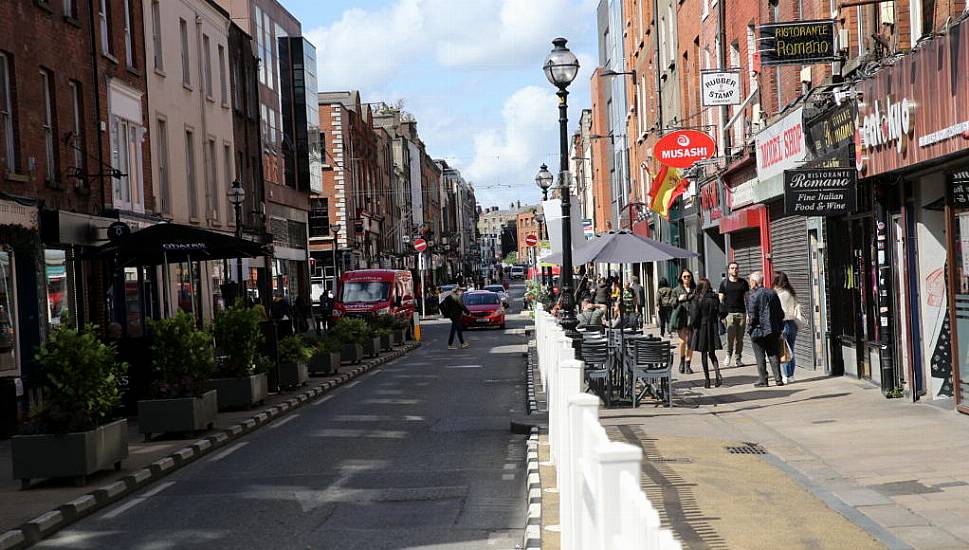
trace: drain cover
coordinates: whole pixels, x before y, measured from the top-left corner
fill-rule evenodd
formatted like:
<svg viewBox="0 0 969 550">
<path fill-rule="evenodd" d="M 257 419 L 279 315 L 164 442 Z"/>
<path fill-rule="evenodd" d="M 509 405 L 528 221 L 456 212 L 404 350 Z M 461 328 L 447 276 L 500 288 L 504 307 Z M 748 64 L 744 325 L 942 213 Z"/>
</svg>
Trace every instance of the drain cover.
<svg viewBox="0 0 969 550">
<path fill-rule="evenodd" d="M 762 455 L 767 454 L 767 450 L 756 443 L 748 442 L 744 442 L 744 445 L 740 446 L 729 446 L 725 449 L 731 454 L 745 454 Z"/>
</svg>

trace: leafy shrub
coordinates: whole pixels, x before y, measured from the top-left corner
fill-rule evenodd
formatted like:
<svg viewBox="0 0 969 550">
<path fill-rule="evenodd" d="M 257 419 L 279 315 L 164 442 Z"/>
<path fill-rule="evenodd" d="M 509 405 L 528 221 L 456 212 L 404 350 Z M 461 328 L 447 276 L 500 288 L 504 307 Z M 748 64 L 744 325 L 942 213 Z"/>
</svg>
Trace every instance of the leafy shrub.
<svg viewBox="0 0 969 550">
<path fill-rule="evenodd" d="M 365 320 L 343 317 L 329 330 L 327 335 L 344 344 L 358 344 L 362 345 L 370 335 L 370 330 Z"/>
<path fill-rule="evenodd" d="M 303 363 L 309 360 L 313 354 L 313 349 L 305 345 L 302 339 L 299 336 L 291 335 L 280 339 L 278 346 L 278 353 L 280 362 L 286 364 Z"/>
<path fill-rule="evenodd" d="M 211 335 L 207 331 L 195 329 L 193 316 L 180 310 L 174 318 L 150 321 L 149 325 L 153 334 L 151 349 L 152 355 L 152 370 L 155 378 L 151 390 L 152 395 L 157 398 L 199 397 L 207 391 L 208 381 L 215 369 L 215 360 L 214 347 Z"/>
<path fill-rule="evenodd" d="M 253 374 L 255 366 L 254 362 L 257 352 L 263 341 L 263 335 L 260 324 L 262 320 L 261 313 L 254 308 L 247 308 L 240 299 L 233 306 L 223 311 L 217 316 L 213 325 L 213 332 L 216 342 L 222 354 L 222 360 L 219 369 L 219 375 L 226 377 L 241 377 Z"/>
<path fill-rule="evenodd" d="M 113 346 L 103 343 L 96 334 L 96 327 L 90 325 L 79 331 L 65 323 L 51 331 L 47 340 L 35 355 L 35 359 L 42 369 L 43 404 L 27 427 L 28 431 L 36 433 L 62 433 L 90 430 L 105 422 L 109 415 L 120 403 L 119 379 L 125 374 L 128 364 L 117 361 L 116 351 Z"/>
</svg>

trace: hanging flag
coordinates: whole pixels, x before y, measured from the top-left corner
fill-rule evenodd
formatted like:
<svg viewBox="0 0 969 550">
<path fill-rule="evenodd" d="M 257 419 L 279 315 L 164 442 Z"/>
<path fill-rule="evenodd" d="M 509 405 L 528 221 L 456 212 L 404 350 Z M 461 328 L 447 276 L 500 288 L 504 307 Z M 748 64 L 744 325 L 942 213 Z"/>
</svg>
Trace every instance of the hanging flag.
<svg viewBox="0 0 969 550">
<path fill-rule="evenodd" d="M 680 176 L 681 172 L 679 169 L 663 166 L 655 178 L 653 188 L 650 194 L 650 209 L 668 218 L 669 208 L 672 202 L 671 197 L 674 198 L 683 192 L 682 190 L 674 196 L 673 193 L 677 191 L 681 180 Z"/>
<path fill-rule="evenodd" d="M 667 214 L 677 198 L 685 192 L 689 187 L 690 181 L 686 179 L 680 179 L 675 187 L 670 194 L 670 195 L 665 204 Z"/>
</svg>

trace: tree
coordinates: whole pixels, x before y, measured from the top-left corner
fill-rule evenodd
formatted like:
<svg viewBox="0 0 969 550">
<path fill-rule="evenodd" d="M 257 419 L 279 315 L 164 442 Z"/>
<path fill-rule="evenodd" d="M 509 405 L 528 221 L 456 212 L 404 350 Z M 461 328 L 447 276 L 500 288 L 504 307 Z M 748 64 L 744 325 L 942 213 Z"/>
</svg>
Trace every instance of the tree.
<svg viewBox="0 0 969 550">
<path fill-rule="evenodd" d="M 517 252 L 513 251 L 505 255 L 503 262 L 507 264 L 511 264 L 513 265 L 518 263 Z"/>
</svg>

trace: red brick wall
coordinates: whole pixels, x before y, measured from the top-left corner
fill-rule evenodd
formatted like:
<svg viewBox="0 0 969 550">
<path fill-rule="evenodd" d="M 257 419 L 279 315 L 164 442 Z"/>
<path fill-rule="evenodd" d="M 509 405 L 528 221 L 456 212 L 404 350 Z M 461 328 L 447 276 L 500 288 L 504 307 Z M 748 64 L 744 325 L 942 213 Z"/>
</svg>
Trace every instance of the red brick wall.
<svg viewBox="0 0 969 550">
<path fill-rule="evenodd" d="M 611 210 L 611 200 L 609 184 L 608 153 L 608 142 L 603 139 L 592 139 L 592 181 L 595 209 L 595 232 L 602 232 L 611 229 L 609 222 Z M 604 78 L 600 76 L 601 68 L 597 68 L 592 77 L 591 83 L 592 116 L 591 135 L 604 135 L 608 133 L 607 126 L 607 105 L 602 99 L 601 88 L 607 84 Z"/>
</svg>

